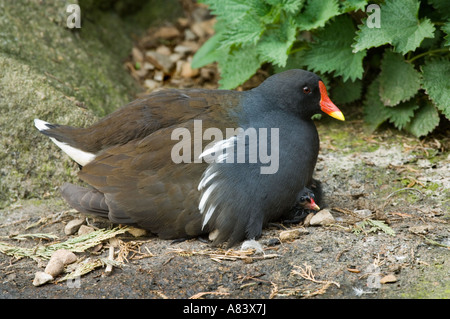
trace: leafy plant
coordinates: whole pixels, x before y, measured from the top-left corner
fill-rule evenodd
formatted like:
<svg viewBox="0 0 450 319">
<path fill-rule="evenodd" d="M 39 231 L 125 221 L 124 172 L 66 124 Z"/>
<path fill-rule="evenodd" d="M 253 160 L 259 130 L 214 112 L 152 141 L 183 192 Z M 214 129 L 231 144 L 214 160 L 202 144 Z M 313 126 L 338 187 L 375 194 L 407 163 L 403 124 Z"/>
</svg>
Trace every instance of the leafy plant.
<svg viewBox="0 0 450 319">
<path fill-rule="evenodd" d="M 385 223 L 383 221 L 370 219 L 366 219 L 362 221 L 355 224 L 352 230 L 354 234 L 360 234 L 361 232 L 368 233 L 375 233 L 379 231 L 381 231 L 389 235 L 394 236 L 396 234 L 394 230 Z M 368 229 L 365 227 L 369 227 Z"/>
<path fill-rule="evenodd" d="M 217 18 L 214 36 L 207 41 L 194 56 L 193 67 L 197 68 L 212 62 L 217 62 L 221 73 L 220 87 L 224 89 L 232 89 L 245 82 L 262 66 L 272 66 L 275 72 L 293 68 L 304 68 L 320 74 L 330 87 L 333 100 L 341 105 L 363 100 L 365 122 L 375 129 L 385 122 L 390 122 L 400 130 L 404 129 L 419 137 L 428 134 L 438 126 L 441 114 L 450 120 L 450 2 L 446 0 L 395 0 L 377 1 L 374 11 L 366 10 L 369 4 L 367 0 L 338 1 L 334 0 L 203 0 Z M 371 22 L 379 14 L 379 28 Z"/>
</svg>

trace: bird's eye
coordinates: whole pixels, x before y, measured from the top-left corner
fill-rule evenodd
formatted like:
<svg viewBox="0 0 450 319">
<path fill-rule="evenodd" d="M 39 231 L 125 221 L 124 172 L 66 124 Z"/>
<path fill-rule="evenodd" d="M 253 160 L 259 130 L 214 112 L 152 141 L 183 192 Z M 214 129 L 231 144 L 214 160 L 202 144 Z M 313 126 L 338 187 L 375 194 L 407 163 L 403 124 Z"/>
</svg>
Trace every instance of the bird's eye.
<svg viewBox="0 0 450 319">
<path fill-rule="evenodd" d="M 308 94 L 312 91 L 311 90 L 308 86 L 304 86 L 306 87 L 303 87 L 303 92 L 304 94 Z"/>
</svg>

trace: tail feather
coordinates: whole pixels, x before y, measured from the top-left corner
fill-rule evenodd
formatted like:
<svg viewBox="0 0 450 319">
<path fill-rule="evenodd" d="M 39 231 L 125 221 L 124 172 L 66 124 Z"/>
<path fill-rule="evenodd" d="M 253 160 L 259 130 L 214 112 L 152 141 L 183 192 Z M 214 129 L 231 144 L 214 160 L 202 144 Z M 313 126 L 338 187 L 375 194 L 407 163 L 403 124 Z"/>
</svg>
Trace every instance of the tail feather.
<svg viewBox="0 0 450 319">
<path fill-rule="evenodd" d="M 61 192 L 62 196 L 69 204 L 72 207 L 81 213 L 97 215 L 108 219 L 109 209 L 105 200 L 104 194 L 94 189 L 90 189 L 74 185 L 69 183 L 65 183 L 61 188 Z"/>
<path fill-rule="evenodd" d="M 94 215 L 109 219 L 113 223 L 135 225 L 135 221 L 131 218 L 130 218 L 126 212 L 118 208 L 112 203 L 108 204 L 105 195 L 96 189 L 90 189 L 67 183 L 65 183 L 61 188 L 62 197 L 68 202 L 71 207 L 82 213 L 90 215 Z"/>
<path fill-rule="evenodd" d="M 76 143 L 69 139 L 69 134 L 63 134 L 69 132 L 75 130 L 75 128 L 67 126 L 63 126 L 46 122 L 35 118 L 34 123 L 37 129 L 43 134 L 50 137 L 50 139 L 68 155 L 81 166 L 84 166 L 95 159 L 96 154 L 91 153 L 80 149 L 73 145 Z"/>
</svg>

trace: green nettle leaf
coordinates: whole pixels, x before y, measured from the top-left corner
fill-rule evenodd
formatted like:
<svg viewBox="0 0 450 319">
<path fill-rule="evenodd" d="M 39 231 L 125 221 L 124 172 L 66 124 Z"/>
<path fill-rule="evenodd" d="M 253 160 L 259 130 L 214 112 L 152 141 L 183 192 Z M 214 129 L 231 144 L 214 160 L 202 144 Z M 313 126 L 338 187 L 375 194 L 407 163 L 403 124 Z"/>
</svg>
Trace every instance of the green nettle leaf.
<svg viewBox="0 0 450 319">
<path fill-rule="evenodd" d="M 264 31 L 265 27 L 261 22 L 258 16 L 254 14 L 247 14 L 243 20 L 239 23 L 231 28 L 227 29 L 223 34 L 223 40 L 220 47 L 225 47 L 233 45 L 238 45 L 244 43 L 249 43 L 256 44 L 259 39 Z"/>
<path fill-rule="evenodd" d="M 333 17 L 339 14 L 339 6 L 336 0 L 324 0 L 320 1 L 314 0 L 308 0 L 307 4 L 304 11 L 297 15 L 295 19 L 297 26 L 302 30 L 306 31 L 314 29 L 319 27 L 323 27 L 328 20 Z"/>
<path fill-rule="evenodd" d="M 450 61 L 442 59 L 441 60 L 435 59 L 437 60 L 432 60 L 426 61 L 424 65 L 421 67 L 423 75 L 422 83 L 423 87 L 430 98 L 435 104 L 438 109 L 445 115 L 447 119 L 450 119 Z"/>
<path fill-rule="evenodd" d="M 450 2 L 447 0 L 428 0 L 428 1 L 433 7 L 437 9 L 436 11 L 444 18 L 450 18 Z"/>
<path fill-rule="evenodd" d="M 396 129 L 402 130 L 411 120 L 414 115 L 414 111 L 419 108 L 416 98 L 411 100 L 400 104 L 394 107 L 385 108 L 389 117 L 389 122 L 395 125 Z"/>
<path fill-rule="evenodd" d="M 258 44 L 257 48 L 261 59 L 276 65 L 283 68 L 286 64 L 288 56 L 288 52 L 292 45 L 296 39 L 297 30 L 295 24 L 291 19 L 287 19 L 280 27 L 278 24 L 277 28 L 269 29 L 267 31 L 261 39 Z"/>
<path fill-rule="evenodd" d="M 329 23 L 321 30 L 317 34 L 314 38 L 316 40 L 310 45 L 311 49 L 305 53 L 304 62 L 311 70 L 323 72 L 334 72 L 335 76 L 342 76 L 344 81 L 348 79 L 353 80 L 362 78 L 363 68 L 362 64 L 366 51 L 359 52 L 354 54 L 351 47 L 355 30 L 352 20 L 349 16 L 344 15 L 337 17 L 333 22 Z"/>
<path fill-rule="evenodd" d="M 295 52 L 288 55 L 288 58 L 285 66 L 283 67 L 279 67 L 281 66 L 274 65 L 274 71 L 275 73 L 279 73 L 290 69 L 299 69 L 307 67 L 304 63 L 304 56 L 305 50 L 300 50 Z"/>
<path fill-rule="evenodd" d="M 229 48 L 218 50 L 221 44 L 222 40 L 222 34 L 218 33 L 214 35 L 205 42 L 195 54 L 192 61 L 192 68 L 199 68 L 204 66 L 215 61 L 218 61 L 222 55 L 228 54 Z"/>
<path fill-rule="evenodd" d="M 356 28 L 353 21 L 358 19 L 360 10 L 365 11 L 367 5 L 374 3 L 366 0 L 198 0 L 208 5 L 212 14 L 218 16 L 214 34 L 194 55 L 192 66 L 198 68 L 213 62 L 218 62 L 221 77 L 219 84 L 222 89 L 232 89 L 245 82 L 266 62 L 270 63 L 276 73 L 295 68 L 308 69 L 317 73 L 330 88 L 333 101 L 339 105 L 362 100 L 365 121 L 374 130 L 387 121 L 400 130 L 406 130 L 418 137 L 426 135 L 438 126 L 440 113 L 450 120 L 450 62 L 448 58 L 450 50 L 450 0 L 395 0 L 375 1 L 379 6 L 379 10 L 366 12 L 369 16 Z M 363 78 L 364 70 L 380 71 L 376 79 L 368 86 Z M 388 49 L 367 50 L 386 45 L 390 45 Z M 370 23 L 376 17 L 380 17 L 379 23 Z"/>
<path fill-rule="evenodd" d="M 446 22 L 441 28 L 446 34 L 447 35 L 443 38 L 445 39 L 444 46 L 450 46 L 450 22 Z"/>
<path fill-rule="evenodd" d="M 402 55 L 395 53 L 390 50 L 386 50 L 384 54 L 383 59 L 381 62 L 381 72 L 379 77 L 380 81 L 380 95 L 381 99 L 386 106 L 392 106 L 396 105 L 413 97 L 420 88 L 421 77 L 419 72 L 415 70 L 413 65 L 405 61 Z"/>
<path fill-rule="evenodd" d="M 243 46 L 227 55 L 223 60 L 219 60 L 219 66 L 221 77 L 219 81 L 221 89 L 233 89 L 247 80 L 259 69 L 262 63 L 259 58 L 256 46 L 252 45 Z"/>
<path fill-rule="evenodd" d="M 246 15 L 249 10 L 254 9 L 253 5 L 255 5 L 254 1 L 242 0 L 224 0 L 220 1 L 214 0 L 204 0 L 203 3 L 207 4 L 212 14 L 217 16 L 219 20 L 222 20 L 228 23 L 232 21 L 235 22 L 239 21 Z"/>
<path fill-rule="evenodd" d="M 366 49 L 383 45 L 388 43 L 394 45 L 394 51 L 405 54 L 418 48 L 424 38 L 432 38 L 434 35 L 434 26 L 428 18 L 418 20 L 418 12 L 420 4 L 419 0 L 387 0 L 385 4 L 380 5 L 381 28 L 369 28 L 365 20 L 357 34 L 354 45 L 354 52 L 359 52 Z"/>
<path fill-rule="evenodd" d="M 281 7 L 284 11 L 295 14 L 296 13 L 302 8 L 304 1 L 305 0 L 265 0 L 268 4 Z"/>
<path fill-rule="evenodd" d="M 366 6 L 368 2 L 367 0 L 348 0 L 340 2 L 341 10 L 339 10 L 343 13 L 345 13 L 353 11 L 362 10 L 364 11 Z"/>
<path fill-rule="evenodd" d="M 380 82 L 378 77 L 370 84 L 367 90 L 366 97 L 363 105 L 364 117 L 365 121 L 369 124 L 369 126 L 372 130 L 376 129 L 389 118 L 388 109 L 384 105 L 380 99 L 379 94 L 379 90 Z"/>
<path fill-rule="evenodd" d="M 363 84 L 361 80 L 352 81 L 348 81 L 344 82 L 340 77 L 331 91 L 332 93 L 332 99 L 334 103 L 339 104 L 347 104 L 355 101 L 361 98 Z"/>
<path fill-rule="evenodd" d="M 434 130 L 438 125 L 440 120 L 438 112 L 432 103 L 428 102 L 428 103 L 420 107 L 420 108 L 416 113 L 410 124 L 405 127 L 407 130 L 417 137 L 424 136 Z"/>
</svg>

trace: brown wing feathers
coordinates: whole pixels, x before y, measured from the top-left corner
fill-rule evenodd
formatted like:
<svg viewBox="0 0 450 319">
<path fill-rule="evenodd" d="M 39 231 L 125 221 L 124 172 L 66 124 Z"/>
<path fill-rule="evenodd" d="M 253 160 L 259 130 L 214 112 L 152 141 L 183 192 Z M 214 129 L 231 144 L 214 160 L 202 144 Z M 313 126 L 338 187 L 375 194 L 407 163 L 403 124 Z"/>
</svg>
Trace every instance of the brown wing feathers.
<svg viewBox="0 0 450 319">
<path fill-rule="evenodd" d="M 197 189 L 198 183 L 207 164 L 174 164 L 171 159 L 171 148 L 180 141 L 171 140 L 171 133 L 176 128 L 184 127 L 193 132 L 193 119 L 203 119 L 204 127 L 223 127 L 225 122 L 231 123 L 226 111 L 221 109 L 221 100 L 224 95 L 235 102 L 236 98 L 228 91 L 216 91 L 217 94 L 206 94 L 202 91 L 190 90 L 188 95 L 180 91 L 168 91 L 153 93 L 151 98 L 146 97 L 133 102 L 108 116 L 89 128 L 81 129 L 59 126 L 54 133 L 70 132 L 70 138 L 76 140 L 75 145 L 86 151 L 97 153 L 95 160 L 85 165 L 79 173 L 81 179 L 95 188 L 91 190 L 68 184 L 62 187 L 63 197 L 75 208 L 86 213 L 108 216 L 111 221 L 123 223 L 135 223 L 156 233 L 163 238 L 173 238 L 199 235 L 201 231 L 201 215 L 198 210 L 199 194 Z M 210 109 L 214 109 L 214 117 L 210 113 Z"/>
</svg>

